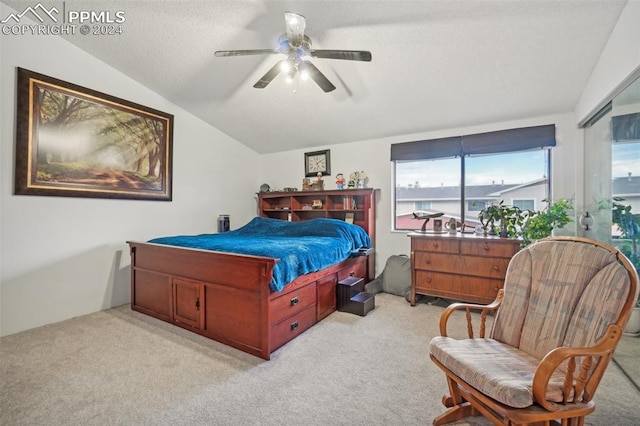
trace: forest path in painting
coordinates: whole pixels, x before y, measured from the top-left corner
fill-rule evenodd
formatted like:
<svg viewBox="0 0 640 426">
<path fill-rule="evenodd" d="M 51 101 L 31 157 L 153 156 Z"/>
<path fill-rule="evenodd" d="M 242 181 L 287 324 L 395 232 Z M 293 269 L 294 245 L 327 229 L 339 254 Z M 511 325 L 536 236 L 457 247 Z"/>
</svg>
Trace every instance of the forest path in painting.
<svg viewBox="0 0 640 426">
<path fill-rule="evenodd" d="M 136 173 L 97 166 L 93 166 L 80 163 L 50 163 L 45 165 L 41 165 L 38 171 L 38 182 L 71 184 L 107 187 L 122 189 L 155 190 L 160 186 L 156 176 L 152 176 L 146 177 Z"/>
</svg>

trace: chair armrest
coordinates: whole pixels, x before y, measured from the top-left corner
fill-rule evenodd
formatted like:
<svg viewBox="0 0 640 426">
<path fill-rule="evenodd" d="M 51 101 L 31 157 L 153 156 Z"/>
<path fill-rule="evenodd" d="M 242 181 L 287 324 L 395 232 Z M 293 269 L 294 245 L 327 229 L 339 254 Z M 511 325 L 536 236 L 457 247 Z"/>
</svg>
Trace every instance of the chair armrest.
<svg viewBox="0 0 640 426">
<path fill-rule="evenodd" d="M 499 289 L 495 299 L 492 303 L 487 305 L 466 303 L 454 303 L 450 305 L 442 312 L 439 325 L 440 327 L 440 335 L 446 337 L 447 335 L 447 323 L 449 318 L 454 311 L 461 310 L 465 310 L 466 314 L 468 337 L 473 338 L 474 337 L 473 326 L 471 315 L 471 310 L 477 310 L 481 311 L 480 324 L 480 333 L 479 337 L 484 338 L 485 336 L 486 322 L 486 317 L 489 312 L 496 311 L 503 301 L 504 295 L 504 289 Z"/>
<path fill-rule="evenodd" d="M 602 377 L 615 348 L 622 334 L 622 328 L 616 324 L 609 325 L 605 334 L 593 347 L 559 347 L 552 350 L 544 357 L 538 366 L 534 375 L 532 390 L 535 402 L 550 411 L 557 411 L 564 405 L 580 402 L 588 402 L 592 399 L 596 389 Z M 547 390 L 549 382 L 552 376 L 566 361 L 566 371 L 562 388 L 563 402 L 558 404 L 547 400 Z M 576 367 L 579 362 L 578 370 L 576 373 Z"/>
</svg>

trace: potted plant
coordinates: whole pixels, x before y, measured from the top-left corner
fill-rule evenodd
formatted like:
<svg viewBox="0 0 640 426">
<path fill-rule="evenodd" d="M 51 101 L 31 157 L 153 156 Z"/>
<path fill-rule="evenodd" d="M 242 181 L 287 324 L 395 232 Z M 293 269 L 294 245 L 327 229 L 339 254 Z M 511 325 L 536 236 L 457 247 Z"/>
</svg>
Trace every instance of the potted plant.
<svg viewBox="0 0 640 426">
<path fill-rule="evenodd" d="M 623 330 L 625 335 L 640 336 L 640 299 L 636 301 L 636 304 L 632 310 L 631 314 L 628 321 Z"/>
<path fill-rule="evenodd" d="M 541 200 L 547 204 L 547 207 L 540 211 L 530 212 L 526 222 L 522 228 L 522 237 L 524 242 L 523 246 L 528 245 L 535 241 L 552 235 L 553 230 L 562 228 L 572 220 L 567 211 L 573 210 L 573 205 L 572 201 L 560 197 L 554 202 L 548 199 Z"/>
<path fill-rule="evenodd" d="M 638 246 L 638 241 L 640 234 L 640 214 L 635 214 L 631 212 L 632 206 L 623 204 L 624 198 L 614 197 L 612 208 L 612 222 L 617 226 L 621 239 L 617 241 L 617 245 L 620 250 L 631 262 L 637 270 L 640 269 L 640 252 Z M 640 333 L 640 298 L 632 311 L 629 319 L 624 329 L 625 334 L 638 336 Z"/>
<path fill-rule="evenodd" d="M 523 238 L 523 247 L 537 240 L 551 235 L 554 229 L 560 229 L 570 222 L 571 218 L 568 213 L 573 207 L 572 201 L 559 197 L 554 203 L 547 199 L 542 201 L 548 203 L 547 207 L 541 211 L 523 210 L 514 206 L 505 205 L 503 199 L 498 203 L 486 207 L 479 212 L 478 217 L 485 230 L 485 234 L 490 233 L 510 238 Z"/>
<path fill-rule="evenodd" d="M 489 233 L 497 235 L 504 238 L 519 238 L 519 231 L 527 219 L 530 213 L 528 210 L 522 210 L 515 206 L 505 205 L 503 199 L 497 204 L 492 204 L 479 211 L 478 217 L 484 229 L 485 235 Z"/>
</svg>

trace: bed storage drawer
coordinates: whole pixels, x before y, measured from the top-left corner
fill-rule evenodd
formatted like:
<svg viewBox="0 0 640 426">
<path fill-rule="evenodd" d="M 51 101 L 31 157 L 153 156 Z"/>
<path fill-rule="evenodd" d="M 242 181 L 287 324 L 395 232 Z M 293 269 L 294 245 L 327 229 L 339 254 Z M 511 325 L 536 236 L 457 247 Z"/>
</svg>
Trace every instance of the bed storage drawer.
<svg viewBox="0 0 640 426">
<path fill-rule="evenodd" d="M 271 349 L 272 351 L 283 345 L 297 336 L 315 324 L 316 320 L 316 309 L 315 304 L 308 307 L 300 312 L 273 325 L 271 329 Z"/>
<path fill-rule="evenodd" d="M 315 281 L 309 284 L 281 296 L 275 299 L 271 302 L 271 324 L 275 324 L 283 319 L 296 313 L 311 305 L 316 303 L 316 286 Z"/>
<path fill-rule="evenodd" d="M 350 276 L 360 277 L 365 278 L 365 282 L 369 279 L 373 279 L 367 276 L 367 266 L 368 256 L 361 256 L 359 257 L 348 259 L 353 262 L 346 268 L 340 270 L 338 273 L 337 281 L 342 280 Z"/>
</svg>

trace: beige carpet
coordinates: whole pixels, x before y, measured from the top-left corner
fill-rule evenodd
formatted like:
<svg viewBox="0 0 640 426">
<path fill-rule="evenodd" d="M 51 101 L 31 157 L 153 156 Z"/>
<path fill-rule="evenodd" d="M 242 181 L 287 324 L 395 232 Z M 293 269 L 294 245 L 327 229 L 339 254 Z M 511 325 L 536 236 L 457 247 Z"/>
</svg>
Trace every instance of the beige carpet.
<svg viewBox="0 0 640 426">
<path fill-rule="evenodd" d="M 441 307 L 425 304 L 410 307 L 404 298 L 380 293 L 376 298 L 376 308 L 365 317 L 336 312 L 273 354 L 272 361 L 264 361 L 181 329 L 134 312 L 125 306 L 61 322 L 0 339 L 0 424 L 4 426 L 36 425 L 425 425 L 444 410 L 440 401 L 446 390 L 444 376 L 427 357 L 429 339 L 436 334 Z M 640 393 L 612 362 L 596 395 L 596 412 L 587 418 L 587 425 L 640 425 Z M 473 418 L 458 425 L 489 425 L 483 418 Z"/>
</svg>

